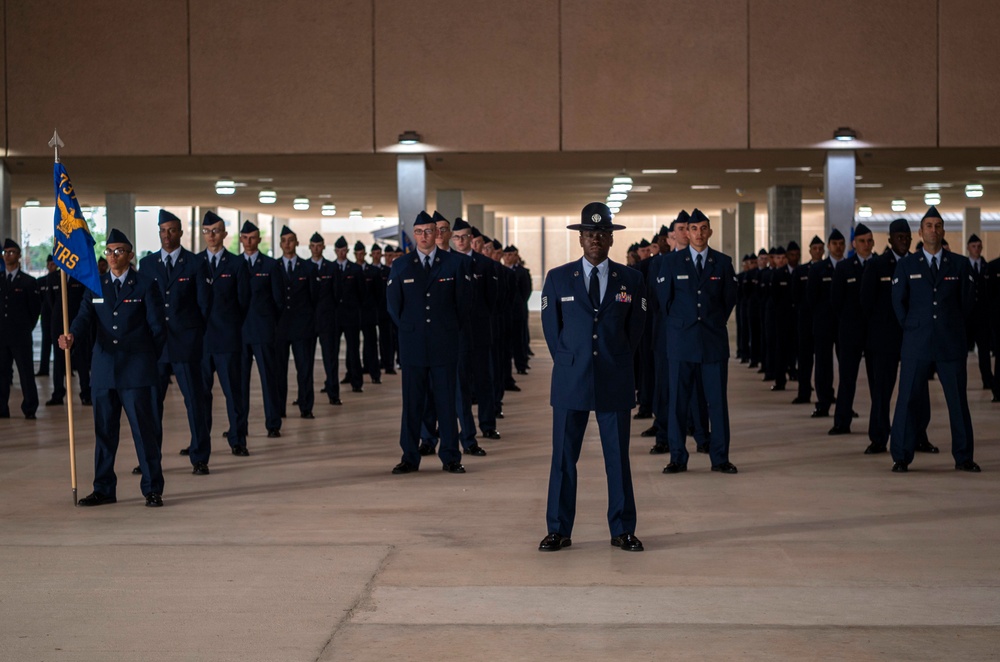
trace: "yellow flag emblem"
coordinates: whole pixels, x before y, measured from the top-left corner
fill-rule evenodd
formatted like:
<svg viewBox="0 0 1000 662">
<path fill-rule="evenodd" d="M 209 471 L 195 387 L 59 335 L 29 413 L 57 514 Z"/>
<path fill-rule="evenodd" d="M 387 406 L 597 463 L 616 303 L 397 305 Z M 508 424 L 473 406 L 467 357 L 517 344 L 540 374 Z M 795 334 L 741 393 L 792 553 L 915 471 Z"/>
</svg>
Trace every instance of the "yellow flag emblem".
<svg viewBox="0 0 1000 662">
<path fill-rule="evenodd" d="M 60 215 L 60 220 L 56 228 L 68 238 L 76 229 L 82 229 L 89 234 L 89 229 L 85 220 L 75 215 L 75 210 L 67 207 L 62 198 L 57 198 L 57 203 Z"/>
</svg>

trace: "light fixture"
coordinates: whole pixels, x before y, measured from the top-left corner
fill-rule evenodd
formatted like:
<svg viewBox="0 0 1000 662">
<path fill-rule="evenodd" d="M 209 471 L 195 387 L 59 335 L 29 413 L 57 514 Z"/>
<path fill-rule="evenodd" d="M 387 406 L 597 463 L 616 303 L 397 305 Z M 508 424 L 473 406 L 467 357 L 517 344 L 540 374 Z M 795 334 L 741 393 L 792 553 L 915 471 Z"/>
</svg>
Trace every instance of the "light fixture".
<svg viewBox="0 0 1000 662">
<path fill-rule="evenodd" d="M 883 188 L 884 185 L 880 183 L 860 183 L 856 184 L 856 188 L 875 189 Z"/>
<path fill-rule="evenodd" d="M 362 213 L 360 209 L 352 209 L 349 213 L 349 217 L 352 219 L 361 219 L 362 217 Z"/>
<path fill-rule="evenodd" d="M 606 203 L 608 207 L 613 210 L 616 210 L 620 209 L 623 203 L 620 201 L 610 201 Z"/>
<path fill-rule="evenodd" d="M 642 174 L 677 174 L 678 170 L 676 169 L 641 169 Z"/>
<path fill-rule="evenodd" d="M 277 198 L 276 196 L 276 192 L 272 190 L 261 190 L 258 195 L 258 199 L 260 203 L 265 204 L 274 204 Z"/>
<path fill-rule="evenodd" d="M 919 167 L 908 167 L 904 170 L 907 172 L 938 172 L 943 170 L 943 168 L 939 166 L 923 166 Z"/>
<path fill-rule="evenodd" d="M 406 145 L 413 145 L 421 143 L 421 135 L 415 131 L 409 130 L 400 134 L 398 138 L 399 144 Z"/>
<path fill-rule="evenodd" d="M 310 205 L 309 199 L 306 197 L 296 197 L 293 201 L 293 209 L 300 211 L 305 211 L 309 209 Z"/>
<path fill-rule="evenodd" d="M 979 172 L 1000 172 L 1000 166 L 979 166 L 975 169 Z"/>
<path fill-rule="evenodd" d="M 614 193 L 610 193 L 607 197 L 607 201 L 625 201 L 628 197 L 627 193 L 616 192 Z"/>
<path fill-rule="evenodd" d="M 937 191 L 943 188 L 951 188 L 955 185 L 951 183 L 936 183 L 932 182 L 910 187 L 913 190 L 920 190 Z"/>
<path fill-rule="evenodd" d="M 854 141 L 858 137 L 856 131 L 848 127 L 838 127 L 833 135 L 835 140 L 846 142 Z"/>
<path fill-rule="evenodd" d="M 632 189 L 633 182 L 632 178 L 623 172 L 621 174 L 613 178 L 612 183 L 612 187 L 628 187 L 621 189 L 627 192 Z"/>
<path fill-rule="evenodd" d="M 941 198 L 940 193 L 935 192 L 931 192 L 924 195 L 924 203 L 929 206 L 937 205 L 941 203 Z"/>
<path fill-rule="evenodd" d="M 233 180 L 221 179 L 215 183 L 215 190 L 218 195 L 233 195 L 236 190 L 236 184 Z"/>
<path fill-rule="evenodd" d="M 321 208 L 321 215 L 326 216 L 336 216 L 336 206 L 333 204 L 323 204 Z"/>
<path fill-rule="evenodd" d="M 902 212 L 906 211 L 907 206 L 906 201 L 901 199 L 892 200 L 891 207 L 892 212 Z"/>
<path fill-rule="evenodd" d="M 802 199 L 801 202 L 803 204 L 824 204 L 825 200 L 821 198 L 817 199 Z"/>
<path fill-rule="evenodd" d="M 858 210 L 858 216 L 861 218 L 867 218 L 871 217 L 873 212 L 871 206 L 865 205 L 861 205 Z"/>
<path fill-rule="evenodd" d="M 24 204 L 24 207 L 39 207 L 40 205 L 40 201 L 36 199 L 32 198 L 31 199 L 27 199 Z"/>
<path fill-rule="evenodd" d="M 628 184 L 613 184 L 610 190 L 611 193 L 626 193 L 632 190 L 632 185 Z"/>
<path fill-rule="evenodd" d="M 728 174 L 759 174 L 762 170 L 759 168 L 747 168 L 743 169 L 737 168 L 732 169 L 727 169 L 724 171 Z"/>
<path fill-rule="evenodd" d="M 716 190 L 722 187 L 719 185 L 692 185 L 690 188 L 693 190 Z"/>
<path fill-rule="evenodd" d="M 813 168 L 806 166 L 802 167 L 779 167 L 775 168 L 775 171 L 780 172 L 810 172 Z"/>
<path fill-rule="evenodd" d="M 971 183 L 965 186 L 965 194 L 967 198 L 978 198 L 983 196 L 984 192 L 983 185 L 978 183 Z"/>
</svg>

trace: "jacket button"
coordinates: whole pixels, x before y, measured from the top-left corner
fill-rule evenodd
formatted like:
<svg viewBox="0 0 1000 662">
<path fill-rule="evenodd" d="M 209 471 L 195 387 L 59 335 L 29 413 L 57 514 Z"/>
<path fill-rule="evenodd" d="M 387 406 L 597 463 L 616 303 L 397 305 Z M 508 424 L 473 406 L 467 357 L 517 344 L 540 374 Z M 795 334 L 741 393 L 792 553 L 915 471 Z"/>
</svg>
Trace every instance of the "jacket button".
<svg viewBox="0 0 1000 662">
<path fill-rule="evenodd" d="M 595 333 L 595 335 L 593 335 L 593 339 L 595 340 L 599 338 L 598 337 Z"/>
<path fill-rule="evenodd" d="M 594 356 L 597 356 L 598 354 L 597 350 L 596 352 L 595 350 L 593 353 Z"/>
<path fill-rule="evenodd" d="M 117 330 L 118 328 L 118 326 L 117 325 L 113 325 L 113 330 Z"/>
<path fill-rule="evenodd" d="M 166 316 L 165 319 L 165 321 L 169 321 L 170 320 L 169 316 Z"/>
<path fill-rule="evenodd" d="M 113 314 L 113 316 L 118 316 L 118 312 L 116 311 L 114 311 Z"/>
<path fill-rule="evenodd" d="M 933 319 L 937 319 L 937 315 L 935 315 L 937 314 L 933 315 Z"/>
<path fill-rule="evenodd" d="M 430 306 L 429 305 L 425 307 L 427 309 L 425 310 L 430 310 Z"/>
<path fill-rule="evenodd" d="M 432 321 L 428 318 L 427 320 L 426 318 L 426 322 L 429 323 Z"/>
<path fill-rule="evenodd" d="M 170 295 L 170 291 L 168 290 L 166 290 L 165 293 L 166 296 L 169 296 Z"/>
<path fill-rule="evenodd" d="M 116 339 L 114 339 L 113 342 L 113 344 L 118 344 L 119 341 Z"/>
<path fill-rule="evenodd" d="M 430 292 L 426 293 L 426 297 L 430 297 L 432 295 L 429 293 Z"/>
<path fill-rule="evenodd" d="M 169 308 L 170 306 L 169 302 L 168 304 L 167 302 L 165 305 L 166 308 Z"/>
<path fill-rule="evenodd" d="M 595 316 L 594 321 L 595 323 L 599 321 L 600 320 L 596 317 Z"/>
</svg>

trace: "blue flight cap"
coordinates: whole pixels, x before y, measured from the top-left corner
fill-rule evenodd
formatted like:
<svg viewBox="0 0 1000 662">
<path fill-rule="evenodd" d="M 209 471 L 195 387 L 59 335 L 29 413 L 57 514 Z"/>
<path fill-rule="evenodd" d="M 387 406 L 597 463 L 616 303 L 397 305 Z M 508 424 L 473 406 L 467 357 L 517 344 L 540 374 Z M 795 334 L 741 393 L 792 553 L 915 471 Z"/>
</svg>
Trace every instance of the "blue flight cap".
<svg viewBox="0 0 1000 662">
<path fill-rule="evenodd" d="M 967 242 L 967 245 L 972 243 L 979 242 L 981 243 L 981 240 L 975 233 L 971 234 Z"/>
<path fill-rule="evenodd" d="M 364 244 L 359 240 L 355 242 L 354 249 L 353 249 L 355 252 L 360 251 L 364 251 L 366 250 Z"/>
<path fill-rule="evenodd" d="M 767 250 L 766 250 L 763 248 L 761 248 L 758 253 L 758 257 L 765 256 L 769 255 L 768 254 Z"/>
<path fill-rule="evenodd" d="M 253 223 L 249 221 L 245 221 L 240 231 L 241 234 L 248 234 L 259 230 L 258 226 Z"/>
<path fill-rule="evenodd" d="M 677 223 L 686 223 L 690 222 L 691 217 L 685 210 L 681 210 L 680 212 L 672 224 L 670 229 L 673 229 L 673 225 Z"/>
<path fill-rule="evenodd" d="M 829 236 L 829 241 L 840 240 L 845 240 L 844 236 L 838 228 L 834 228 Z"/>
<path fill-rule="evenodd" d="M 825 243 L 818 235 L 814 235 L 814 236 L 810 242 L 809 246 L 820 245 L 825 245 Z"/>
<path fill-rule="evenodd" d="M 435 220 L 425 211 L 421 211 L 417 216 L 413 224 L 414 226 L 430 224 L 435 224 Z"/>
<path fill-rule="evenodd" d="M 896 233 L 910 233 L 911 231 L 910 227 L 907 221 L 901 218 L 897 218 L 890 223 L 889 230 L 889 234 Z"/>
<path fill-rule="evenodd" d="M 20 253 L 21 249 L 20 246 L 14 241 L 10 238 L 6 238 L 3 247 L 4 250 L 13 249 L 17 249 Z"/>
<path fill-rule="evenodd" d="M 121 230 L 114 227 L 107 236 L 106 241 L 106 245 L 119 243 L 126 244 L 130 249 L 133 248 L 133 244 Z"/>
<path fill-rule="evenodd" d="M 496 239 L 492 239 L 492 246 L 495 251 L 498 250 L 502 250 L 502 246 L 500 242 Z"/>
<path fill-rule="evenodd" d="M 220 222 L 224 222 L 223 219 L 213 212 L 209 210 L 205 213 L 202 224 L 203 226 L 212 225 L 216 224 Z M 161 211 L 161 219 L 160 223 L 164 222 L 162 221 L 162 209 Z"/>
<path fill-rule="evenodd" d="M 786 255 L 786 251 L 785 247 L 778 245 L 774 250 L 774 254 L 777 255 Z"/>
<path fill-rule="evenodd" d="M 433 214 L 432 219 L 435 223 L 442 221 L 448 222 L 448 221 L 439 211 L 435 210 Z"/>
<path fill-rule="evenodd" d="M 480 230 L 476 227 L 472 225 L 471 231 L 472 237 L 475 238 L 480 238 L 484 236 Z"/>
<path fill-rule="evenodd" d="M 469 229 L 472 227 L 468 222 L 461 218 L 457 218 L 454 223 L 452 229 L 455 232 L 462 230 Z"/>
<path fill-rule="evenodd" d="M 662 238 L 666 238 L 671 229 L 666 226 L 667 225 L 661 225 L 661 227 L 658 233 L 658 236 Z"/>
<path fill-rule="evenodd" d="M 325 243 L 324 238 L 318 232 L 314 232 L 314 233 L 310 238 L 310 243 Z"/>
<path fill-rule="evenodd" d="M 855 238 L 873 233 L 864 223 L 859 223 L 855 228 L 854 234 Z"/>
<path fill-rule="evenodd" d="M 650 246 L 650 242 L 644 238 L 643 238 L 638 245 L 639 248 L 646 248 Z"/>
<path fill-rule="evenodd" d="M 280 235 L 282 237 L 289 235 L 298 236 L 286 225 L 285 224 L 282 228 Z"/>
<path fill-rule="evenodd" d="M 158 217 L 158 225 L 162 225 L 166 223 L 175 221 L 181 223 L 180 219 L 176 216 L 168 211 L 164 209 L 160 209 Z"/>
<path fill-rule="evenodd" d="M 789 251 L 794 251 L 792 250 L 801 251 L 800 247 L 796 241 L 793 240 L 788 243 L 786 250 Z"/>
<path fill-rule="evenodd" d="M 340 236 L 335 242 L 334 247 L 337 249 L 347 248 L 348 244 L 344 236 Z"/>
<path fill-rule="evenodd" d="M 693 222 L 697 223 L 706 222 L 710 222 L 710 219 L 702 212 L 697 208 L 693 210 L 693 211 L 686 222 Z M 685 222 L 679 218 L 678 217 L 679 222 Z M 687 213 L 682 211 L 682 215 Z"/>
<path fill-rule="evenodd" d="M 939 212 L 936 207 L 932 205 L 927 211 L 922 218 L 938 218 L 942 218 Z"/>
</svg>

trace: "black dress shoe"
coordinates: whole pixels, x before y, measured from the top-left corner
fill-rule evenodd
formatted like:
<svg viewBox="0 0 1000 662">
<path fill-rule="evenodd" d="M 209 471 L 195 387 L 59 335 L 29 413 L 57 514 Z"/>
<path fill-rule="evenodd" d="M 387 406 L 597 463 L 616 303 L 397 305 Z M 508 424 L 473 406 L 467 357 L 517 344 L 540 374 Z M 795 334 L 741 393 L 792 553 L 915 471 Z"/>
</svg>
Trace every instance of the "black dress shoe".
<svg viewBox="0 0 1000 662">
<path fill-rule="evenodd" d="M 61 406 L 65 404 L 62 398 L 57 398 L 53 397 L 45 402 L 45 406 Z"/>
<path fill-rule="evenodd" d="M 882 445 L 878 445 L 873 442 L 865 449 L 864 454 L 870 455 L 879 454 L 887 452 L 886 446 Z"/>
<path fill-rule="evenodd" d="M 190 452 L 190 448 L 189 447 L 185 447 L 180 450 L 179 453 L 182 456 L 189 456 Z"/>
<path fill-rule="evenodd" d="M 418 466 L 409 463 L 405 461 L 398 463 L 393 469 L 391 473 L 395 475 L 405 474 L 412 473 L 418 471 Z"/>
<path fill-rule="evenodd" d="M 784 391 L 786 390 L 786 386 L 784 385 L 773 384 L 769 389 L 773 392 Z"/>
<path fill-rule="evenodd" d="M 418 451 L 421 456 L 429 456 L 435 454 L 435 446 L 427 442 L 421 442 L 418 447 Z"/>
<path fill-rule="evenodd" d="M 221 434 L 222 438 L 224 438 L 228 439 L 229 435 L 229 431 L 227 430 Z"/>
<path fill-rule="evenodd" d="M 915 451 L 933 454 L 939 454 L 939 448 L 933 445 L 928 441 L 921 441 L 916 444 Z"/>
<path fill-rule="evenodd" d="M 528 374 L 526 369 L 517 369 L 516 372 L 516 374 L 521 375 L 526 375 Z"/>
<path fill-rule="evenodd" d="M 904 473 L 908 472 L 908 466 L 906 463 L 898 462 L 894 462 L 891 471 L 895 473 Z"/>
<path fill-rule="evenodd" d="M 388 375 L 396 375 L 397 373 L 397 371 L 393 369 L 388 369 L 383 372 Z"/>
<path fill-rule="evenodd" d="M 645 430 L 639 435 L 642 437 L 647 438 L 651 437 L 655 437 L 657 432 L 657 427 L 654 425 Z"/>
<path fill-rule="evenodd" d="M 625 551 L 636 552 L 640 552 L 644 550 L 643 544 L 631 533 L 624 533 L 611 539 L 611 545 L 618 547 Z"/>
<path fill-rule="evenodd" d="M 310 411 L 308 412 L 301 412 L 300 414 L 300 418 L 305 419 L 313 419 L 315 418 L 314 414 Z"/>
<path fill-rule="evenodd" d="M 280 438 L 281 434 L 280 430 L 274 429 L 269 429 L 267 432 L 267 437 L 270 438 Z"/>
<path fill-rule="evenodd" d="M 992 403 L 996 403 L 1000 402 L 1000 395 L 994 395 L 991 400 Z"/>
<path fill-rule="evenodd" d="M 503 387 L 505 391 L 520 392 L 522 389 L 515 384 Z"/>
<path fill-rule="evenodd" d="M 696 447 L 696 452 L 699 453 L 703 454 L 707 454 L 709 453 L 708 444 L 706 443 L 704 444 L 697 444 Z"/>
<path fill-rule="evenodd" d="M 116 497 L 112 495 L 108 495 L 95 491 L 89 495 L 78 500 L 78 505 L 81 506 L 88 507 L 116 503 Z"/>
<path fill-rule="evenodd" d="M 485 439 L 496 440 L 501 440 L 501 435 L 497 430 L 493 429 L 494 430 L 487 430 L 482 433 Z"/>
<path fill-rule="evenodd" d="M 24 418 L 27 420 L 36 420 L 36 414 L 34 413 L 27 413 L 29 414 L 25 414 Z"/>
<path fill-rule="evenodd" d="M 81 396 L 81 404 L 85 406 L 92 406 L 92 401 L 90 397 L 85 397 Z"/>
<path fill-rule="evenodd" d="M 146 501 L 145 502 L 145 507 L 162 507 L 163 503 L 161 495 L 155 493 L 151 493 L 145 496 Z"/>
<path fill-rule="evenodd" d="M 828 435 L 832 436 L 845 435 L 851 433 L 850 428 L 837 425 L 835 425 L 828 431 Z"/>
<path fill-rule="evenodd" d="M 496 413 L 496 418 L 500 419 L 504 419 L 504 413 L 502 410 L 498 410 Z"/>
<path fill-rule="evenodd" d="M 464 466 L 459 462 L 453 462 L 442 465 L 442 470 L 450 473 L 457 474 L 462 474 L 466 473 Z"/>
<path fill-rule="evenodd" d="M 34 376 L 38 377 L 43 376 L 47 377 L 50 373 L 46 370 L 47 371 L 38 370 L 40 371 L 36 372 Z"/>
<path fill-rule="evenodd" d="M 236 456 L 244 457 L 249 456 L 249 452 L 246 446 L 236 446 L 232 448 L 232 454 Z"/>
<path fill-rule="evenodd" d="M 364 391 L 363 387 L 359 386 L 360 387 L 352 387 L 352 392 L 357 393 L 361 393 Z"/>
<path fill-rule="evenodd" d="M 673 462 L 671 462 L 664 468 L 662 473 L 667 474 L 675 474 L 688 471 L 686 464 L 680 464 Z"/>
<path fill-rule="evenodd" d="M 758 368 L 759 364 L 760 363 L 754 362 L 750 362 L 748 366 L 748 369 L 753 369 Z"/>
<path fill-rule="evenodd" d="M 563 536 L 557 533 L 549 533 L 540 543 L 538 547 L 539 551 L 549 552 L 558 551 L 573 544 L 569 537 Z"/>
<path fill-rule="evenodd" d="M 381 384 L 381 379 L 378 377 L 376 377 L 371 379 L 371 383 L 374 384 Z"/>
<path fill-rule="evenodd" d="M 669 452 L 668 446 L 664 444 L 654 444 L 654 446 L 650 448 L 649 453 L 654 455 L 659 454 L 665 454 Z"/>
<path fill-rule="evenodd" d="M 738 473 L 737 467 L 730 462 L 726 462 L 719 465 L 713 465 L 711 469 L 714 472 L 720 472 L 726 474 L 734 474 Z"/>
<path fill-rule="evenodd" d="M 978 464 L 971 460 L 966 461 L 955 465 L 955 469 L 961 471 L 978 473 L 982 471 Z"/>
<path fill-rule="evenodd" d="M 320 391 L 321 394 L 326 394 L 328 391 L 327 387 L 324 386 Z"/>
<path fill-rule="evenodd" d="M 829 411 L 825 410 L 815 409 L 810 415 L 811 418 L 820 418 L 829 417 Z"/>
<path fill-rule="evenodd" d="M 860 417 L 860 414 L 857 412 L 852 410 L 852 418 L 856 418 L 855 419 Z"/>
<path fill-rule="evenodd" d="M 349 377 L 346 377 L 340 381 L 340 385 L 349 384 L 351 380 L 350 379 Z"/>
<path fill-rule="evenodd" d="M 463 453 L 476 456 L 486 456 L 488 453 L 477 444 L 473 444 L 467 449 Z"/>
<path fill-rule="evenodd" d="M 193 466 L 192 475 L 209 475 L 210 471 L 207 464 L 208 463 L 197 463 Z"/>
<path fill-rule="evenodd" d="M 811 397 L 806 397 L 799 396 L 792 400 L 790 404 L 811 404 Z"/>
<path fill-rule="evenodd" d="M 141 466 L 137 466 L 132 469 L 131 473 L 134 475 L 141 475 L 142 471 L 141 470 Z"/>
<path fill-rule="evenodd" d="M 342 406 L 342 400 L 339 398 L 330 398 L 329 400 L 329 404 L 332 405 L 338 406 Z"/>
<path fill-rule="evenodd" d="M 299 402 L 297 399 L 293 401 L 292 404 L 293 407 L 297 407 L 299 403 Z"/>
<path fill-rule="evenodd" d="M 633 416 L 633 420 L 639 420 L 652 419 L 654 415 L 650 412 L 646 412 L 641 410 Z"/>
</svg>

